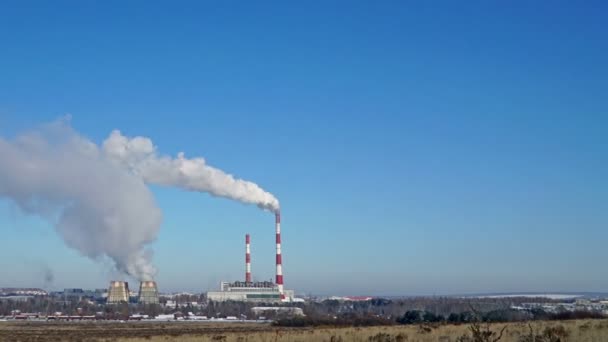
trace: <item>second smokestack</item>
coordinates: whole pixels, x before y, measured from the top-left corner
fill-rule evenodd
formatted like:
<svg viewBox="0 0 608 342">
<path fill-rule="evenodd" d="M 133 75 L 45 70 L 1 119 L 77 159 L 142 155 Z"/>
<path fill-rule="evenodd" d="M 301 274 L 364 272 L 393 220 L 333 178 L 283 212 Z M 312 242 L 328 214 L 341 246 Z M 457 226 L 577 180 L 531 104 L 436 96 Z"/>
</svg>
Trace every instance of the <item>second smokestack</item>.
<svg viewBox="0 0 608 342">
<path fill-rule="evenodd" d="M 246 254 L 245 258 L 246 263 L 246 267 L 245 282 L 249 283 L 252 282 L 251 275 L 251 266 L 250 245 L 250 235 L 246 234 L 245 240 L 246 244 Z"/>
</svg>

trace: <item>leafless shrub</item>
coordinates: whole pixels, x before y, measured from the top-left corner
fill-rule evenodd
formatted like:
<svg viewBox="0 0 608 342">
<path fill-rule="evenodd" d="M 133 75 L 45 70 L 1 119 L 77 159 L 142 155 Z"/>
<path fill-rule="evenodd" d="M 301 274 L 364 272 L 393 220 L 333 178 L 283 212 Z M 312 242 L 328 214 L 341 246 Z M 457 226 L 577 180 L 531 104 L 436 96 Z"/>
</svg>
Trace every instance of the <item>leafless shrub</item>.
<svg viewBox="0 0 608 342">
<path fill-rule="evenodd" d="M 507 327 L 505 325 L 499 332 L 491 331 L 489 323 L 481 324 L 478 322 L 473 322 L 469 327 L 470 335 L 464 335 L 458 338 L 456 342 L 495 342 L 499 341 L 502 337 Z"/>
<path fill-rule="evenodd" d="M 343 340 L 341 336 L 338 336 L 332 335 L 330 339 L 330 342 L 343 342 Z"/>
<path fill-rule="evenodd" d="M 457 339 L 457 342 L 495 342 L 499 341 L 502 337 L 507 327 L 505 326 L 498 332 L 492 331 L 490 328 L 490 323 L 488 322 L 482 325 L 480 322 L 479 315 L 476 309 L 472 307 L 470 308 L 474 314 L 474 319 L 468 329 L 470 331 L 470 335 L 465 334 Z"/>
<path fill-rule="evenodd" d="M 535 333 L 533 328 L 531 324 L 528 324 L 529 330 L 528 334 L 520 337 L 519 342 L 563 342 L 568 337 L 568 333 L 564 327 L 560 325 L 558 326 L 547 327 L 540 333 Z"/>
<path fill-rule="evenodd" d="M 395 341 L 395 340 L 392 335 L 385 333 L 378 333 L 378 334 L 371 336 L 370 336 L 368 340 L 371 342 L 391 342 Z"/>
</svg>

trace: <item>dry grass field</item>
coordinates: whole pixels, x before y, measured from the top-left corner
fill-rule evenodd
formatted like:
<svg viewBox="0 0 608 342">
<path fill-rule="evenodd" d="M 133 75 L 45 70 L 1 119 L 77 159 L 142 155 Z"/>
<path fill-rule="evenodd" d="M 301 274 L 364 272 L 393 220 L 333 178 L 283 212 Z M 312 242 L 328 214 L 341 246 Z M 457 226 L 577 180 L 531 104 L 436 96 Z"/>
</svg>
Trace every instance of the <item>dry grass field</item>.
<svg viewBox="0 0 608 342">
<path fill-rule="evenodd" d="M 264 324 L 252 324 L 230 323 L 226 324 L 210 323 L 59 323 L 33 322 L 0 322 L 0 341 L 101 341 L 124 342 L 149 341 L 155 342 L 166 341 L 205 342 L 209 341 L 244 342 L 282 341 L 286 342 L 311 341 L 345 342 L 350 341 L 394 342 L 413 341 L 439 341 L 444 342 L 455 341 L 464 334 L 469 333 L 467 325 L 414 326 L 401 326 L 349 328 L 278 328 Z M 567 336 L 561 337 L 561 341 L 591 342 L 608 341 L 608 320 L 579 320 L 574 321 L 536 322 L 531 324 L 535 332 L 541 332 L 548 327 L 563 327 Z M 527 323 L 491 324 L 490 329 L 498 332 L 503 326 L 507 326 L 501 341 L 510 342 L 520 342 L 531 331 Z M 554 342 L 559 341 L 546 339 L 541 341 Z"/>
</svg>

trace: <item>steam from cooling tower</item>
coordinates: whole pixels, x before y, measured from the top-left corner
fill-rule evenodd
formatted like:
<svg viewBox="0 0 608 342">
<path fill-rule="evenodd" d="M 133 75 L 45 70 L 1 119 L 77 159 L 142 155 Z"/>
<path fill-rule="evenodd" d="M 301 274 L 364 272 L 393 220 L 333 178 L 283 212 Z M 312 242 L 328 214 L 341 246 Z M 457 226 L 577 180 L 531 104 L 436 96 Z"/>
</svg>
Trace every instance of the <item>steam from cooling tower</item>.
<svg viewBox="0 0 608 342">
<path fill-rule="evenodd" d="M 207 192 L 213 195 L 253 204 L 270 211 L 277 211 L 279 207 L 277 199 L 254 183 L 238 179 L 206 164 L 203 158 L 187 159 L 181 154 L 175 159 L 158 155 L 151 141 L 145 137 L 126 138 L 117 131 L 112 132 L 101 148 L 72 129 L 67 118 L 18 136 L 10 140 L 0 137 L 0 198 L 8 198 L 25 213 L 38 216 L 50 222 L 67 245 L 95 261 L 107 257 L 113 261 L 117 270 L 143 281 L 152 280 L 157 271 L 151 262 L 152 251 L 145 247 L 156 239 L 162 220 L 162 215 L 146 183 L 173 186 L 194 191 Z"/>
<path fill-rule="evenodd" d="M 156 148 L 150 139 L 143 137 L 128 138 L 122 135 L 120 131 L 114 130 L 103 144 L 103 150 L 108 157 L 127 168 L 140 177 L 147 183 L 175 187 L 190 191 L 205 192 L 214 196 L 227 198 L 248 204 L 254 204 L 263 209 L 275 212 L 279 211 L 279 201 L 270 193 L 265 191 L 255 183 L 239 179 L 221 170 L 208 165 L 203 158 L 187 159 L 181 151 L 176 158 L 158 155 Z"/>
<path fill-rule="evenodd" d="M 150 262 L 151 253 L 145 250 L 145 245 L 155 240 L 161 223 L 161 213 L 150 191 L 138 177 L 109 161 L 95 144 L 75 132 L 65 119 L 16 137 L 11 141 L 0 138 L 0 197 L 7 197 L 26 213 L 39 216 L 53 224 L 56 230 L 68 246 L 77 250 L 83 255 L 95 260 L 105 257 L 111 258 L 118 270 L 140 279 L 151 279 L 156 271 Z"/>
</svg>

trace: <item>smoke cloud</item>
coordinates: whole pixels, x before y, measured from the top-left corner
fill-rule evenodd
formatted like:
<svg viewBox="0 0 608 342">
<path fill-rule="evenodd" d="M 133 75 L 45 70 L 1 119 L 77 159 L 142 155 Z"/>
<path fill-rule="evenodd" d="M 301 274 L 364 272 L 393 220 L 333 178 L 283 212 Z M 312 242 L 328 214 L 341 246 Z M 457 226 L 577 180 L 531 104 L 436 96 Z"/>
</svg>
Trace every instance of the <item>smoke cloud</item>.
<svg viewBox="0 0 608 342">
<path fill-rule="evenodd" d="M 48 289 L 53 284 L 54 280 L 54 274 L 52 270 L 48 265 L 44 265 L 43 274 L 44 281 L 43 279 L 43 289 Z"/>
<path fill-rule="evenodd" d="M 26 213 L 37 215 L 51 222 L 66 244 L 89 258 L 96 259 L 106 256 L 113 260 L 118 270 L 140 279 L 151 279 L 156 271 L 150 262 L 150 253 L 144 251 L 144 246 L 155 239 L 161 224 L 161 213 L 155 202 L 151 193 L 141 179 L 109 161 L 95 144 L 79 135 L 70 127 L 67 121 L 60 121 L 43 127 L 38 130 L 21 135 L 10 141 L 0 138 L 0 196 L 9 198 Z"/>
<path fill-rule="evenodd" d="M 158 155 L 150 139 L 139 137 L 129 139 L 114 130 L 101 147 L 80 135 L 72 129 L 67 118 L 44 126 L 39 129 L 18 136 L 10 140 L 0 137 L 0 197 L 8 198 L 26 213 L 39 216 L 49 221 L 68 246 L 75 249 L 85 256 L 95 260 L 108 257 L 113 261 L 117 270 L 141 280 L 152 280 L 157 271 L 151 262 L 152 251 L 145 247 L 156 239 L 162 220 L 162 215 L 146 183 L 178 187 L 187 190 L 205 192 L 218 196 L 256 205 L 267 210 L 276 211 L 279 207 L 277 199 L 253 183 L 238 179 L 206 164 L 203 158 L 187 159 L 181 154 L 175 159 Z"/>
<path fill-rule="evenodd" d="M 147 183 L 175 187 L 190 191 L 195 191 L 208 193 L 214 196 L 226 198 L 249 204 L 254 204 L 263 209 L 275 212 L 279 211 L 279 201 L 270 193 L 265 191 L 255 183 L 239 179 L 216 168 L 209 166 L 203 158 L 185 158 L 184 153 L 179 153 L 176 158 L 158 155 L 155 147 L 150 139 L 143 137 L 128 138 L 122 135 L 120 131 L 114 130 L 103 144 L 103 150 L 109 158 L 122 165 L 141 177 Z"/>
</svg>

